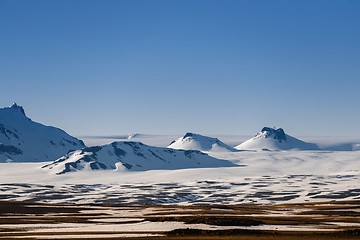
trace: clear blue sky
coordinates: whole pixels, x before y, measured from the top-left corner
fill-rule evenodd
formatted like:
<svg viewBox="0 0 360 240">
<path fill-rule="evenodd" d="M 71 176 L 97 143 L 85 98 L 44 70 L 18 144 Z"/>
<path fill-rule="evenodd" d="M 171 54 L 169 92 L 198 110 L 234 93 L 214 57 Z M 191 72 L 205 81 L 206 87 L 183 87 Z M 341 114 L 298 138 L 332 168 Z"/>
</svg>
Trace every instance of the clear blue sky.
<svg viewBox="0 0 360 240">
<path fill-rule="evenodd" d="M 282 127 L 293 135 L 331 135 L 360 136 L 360 1 L 354 0 L 301 0 L 297 1 L 217 0 L 169 0 L 142 0 L 116 1 L 66 0 L 38 1 L 0 0 L 0 104 L 5 107 L 14 101 L 23 106 L 29 117 L 44 124 L 58 126 L 75 135 L 123 134 L 132 132 L 170 134 L 180 134 L 190 131 L 206 134 L 230 134 L 243 135 L 254 134 L 264 126 Z"/>
</svg>

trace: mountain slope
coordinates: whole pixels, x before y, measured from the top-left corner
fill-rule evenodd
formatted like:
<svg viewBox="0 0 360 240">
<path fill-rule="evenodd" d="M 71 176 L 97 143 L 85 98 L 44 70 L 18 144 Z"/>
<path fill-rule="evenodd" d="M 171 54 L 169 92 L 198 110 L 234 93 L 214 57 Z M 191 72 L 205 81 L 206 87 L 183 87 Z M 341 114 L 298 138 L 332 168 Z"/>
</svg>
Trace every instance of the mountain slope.
<svg viewBox="0 0 360 240">
<path fill-rule="evenodd" d="M 70 151 L 84 147 L 84 143 L 81 141 L 69 135 L 62 130 L 54 127 L 47 126 L 34 122 L 29 118 L 27 117 L 23 108 L 14 103 L 11 107 L 0 108 L 0 162 L 8 161 L 27 162 L 33 162 L 48 161 L 56 159 L 64 155 Z"/>
<path fill-rule="evenodd" d="M 184 136 L 173 142 L 167 147 L 170 148 L 176 149 L 191 150 L 195 150 L 208 152 L 212 151 L 216 152 L 237 151 L 234 148 L 224 143 L 218 139 L 205 136 L 198 134 L 190 133 L 186 133 Z"/>
<path fill-rule="evenodd" d="M 267 127 L 264 127 L 260 132 L 256 134 L 256 136 L 246 141 L 235 147 L 236 149 L 241 150 L 289 150 L 293 149 L 300 150 L 319 150 L 319 148 L 316 144 L 310 143 L 305 142 L 291 136 L 285 134 L 284 130 L 280 128 L 276 129 Z"/>
<path fill-rule="evenodd" d="M 225 160 L 220 160 L 212 157 L 199 151 L 187 150 L 178 150 L 166 148 L 148 146 L 138 142 L 114 142 L 111 144 L 101 146 L 87 147 L 80 150 L 74 151 L 59 159 L 42 167 L 58 174 L 63 174 L 69 172 L 73 172 L 81 170 L 120 170 L 139 171 L 143 170 L 172 169 L 197 168 L 230 167 L 237 165 Z"/>
</svg>

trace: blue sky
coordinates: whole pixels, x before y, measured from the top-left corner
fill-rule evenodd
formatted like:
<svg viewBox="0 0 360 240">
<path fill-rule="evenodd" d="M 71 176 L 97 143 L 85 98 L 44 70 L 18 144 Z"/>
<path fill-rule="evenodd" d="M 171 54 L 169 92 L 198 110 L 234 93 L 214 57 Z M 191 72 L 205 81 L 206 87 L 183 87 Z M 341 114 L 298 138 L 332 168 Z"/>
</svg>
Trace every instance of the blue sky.
<svg viewBox="0 0 360 240">
<path fill-rule="evenodd" d="M 123 134 L 132 132 L 170 134 L 180 134 L 190 131 L 206 134 L 220 134 L 253 135 L 264 126 L 283 127 L 286 131 L 294 135 L 360 136 L 360 109 L 360 1 L 352 0 L 297 1 L 217 0 L 180 0 L 78 1 L 38 1 L 0 0 L 0 79 L 1 85 L 0 104 L 5 107 L 15 101 L 24 107 L 29 117 L 44 124 L 58 126 L 75 135 Z"/>
</svg>

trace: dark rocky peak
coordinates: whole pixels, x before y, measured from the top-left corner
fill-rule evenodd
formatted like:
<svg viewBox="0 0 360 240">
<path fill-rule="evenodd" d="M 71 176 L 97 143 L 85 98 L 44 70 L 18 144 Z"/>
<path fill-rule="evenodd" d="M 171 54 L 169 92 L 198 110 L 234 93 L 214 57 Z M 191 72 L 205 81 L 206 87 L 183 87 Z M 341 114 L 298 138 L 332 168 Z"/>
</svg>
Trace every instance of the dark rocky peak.
<svg viewBox="0 0 360 240">
<path fill-rule="evenodd" d="M 183 138 L 196 138 L 196 134 L 192 133 L 186 133 Z"/>
<path fill-rule="evenodd" d="M 14 112 L 18 112 L 25 116 L 26 116 L 25 112 L 23 108 L 23 107 L 18 105 L 14 102 L 10 107 L 6 107 L 2 109 L 5 110 L 6 110 Z"/>
<path fill-rule="evenodd" d="M 280 142 L 284 141 L 286 142 L 287 140 L 286 135 L 283 129 L 281 128 L 276 129 L 274 128 L 265 127 L 260 131 L 265 134 L 265 137 L 272 137 Z"/>
</svg>

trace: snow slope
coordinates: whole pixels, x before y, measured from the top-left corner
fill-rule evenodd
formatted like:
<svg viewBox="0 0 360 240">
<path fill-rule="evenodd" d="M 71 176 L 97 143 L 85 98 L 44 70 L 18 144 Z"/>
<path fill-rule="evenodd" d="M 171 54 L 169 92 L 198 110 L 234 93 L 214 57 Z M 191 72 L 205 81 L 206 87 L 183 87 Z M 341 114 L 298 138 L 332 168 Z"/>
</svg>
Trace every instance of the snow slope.
<svg viewBox="0 0 360 240">
<path fill-rule="evenodd" d="M 176 149 L 191 150 L 197 150 L 207 152 L 213 151 L 218 152 L 230 151 L 232 152 L 237 150 L 234 148 L 224 143 L 218 139 L 205 136 L 198 134 L 190 133 L 186 133 L 184 136 L 173 142 L 167 147 L 170 148 Z"/>
<path fill-rule="evenodd" d="M 27 117 L 23 108 L 14 103 L 11 107 L 0 108 L 0 162 L 10 161 L 25 162 L 37 162 L 54 160 L 66 154 L 70 151 L 84 147 L 84 143 L 81 141 L 71 136 L 62 130 L 54 127 L 47 126 L 34 122 L 29 118 Z"/>
<path fill-rule="evenodd" d="M 300 140 L 289 135 L 285 134 L 284 130 L 280 128 L 276 129 L 267 127 L 265 127 L 252 138 L 246 141 L 235 147 L 236 149 L 241 150 L 289 150 L 293 149 L 300 150 L 319 150 L 318 145 L 312 143 L 308 143 Z"/>
<path fill-rule="evenodd" d="M 101 146 L 88 147 L 72 152 L 48 165 L 42 167 L 58 174 L 62 174 L 82 170 L 107 170 L 115 169 L 120 171 L 124 170 L 137 171 L 145 170 L 168 169 L 201 168 L 224 167 L 238 166 L 228 161 L 216 159 L 199 151 L 189 150 L 178 150 L 166 148 L 148 146 L 138 142 L 114 142 L 110 144 Z"/>
</svg>

